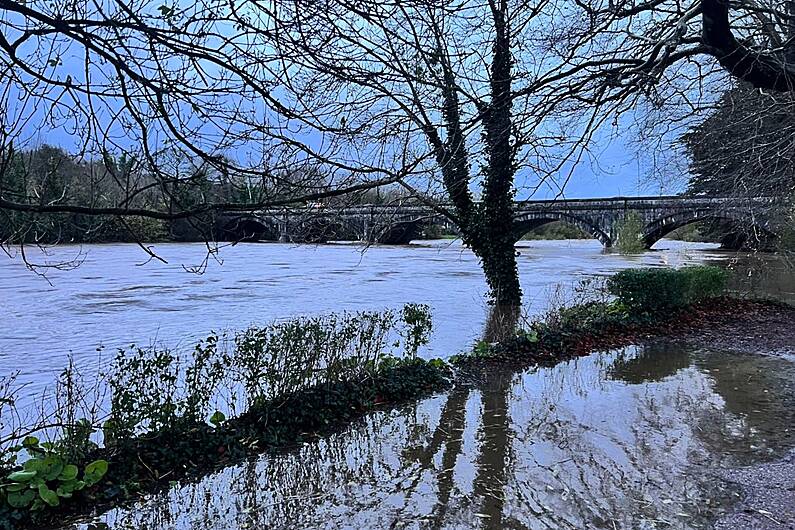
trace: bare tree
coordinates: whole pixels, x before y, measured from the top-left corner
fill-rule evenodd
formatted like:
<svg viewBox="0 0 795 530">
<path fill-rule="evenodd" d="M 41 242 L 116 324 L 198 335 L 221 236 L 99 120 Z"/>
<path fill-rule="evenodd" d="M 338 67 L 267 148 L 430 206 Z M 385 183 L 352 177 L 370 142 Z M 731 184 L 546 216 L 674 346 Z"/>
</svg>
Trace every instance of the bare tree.
<svg viewBox="0 0 795 530">
<path fill-rule="evenodd" d="M 566 105 L 569 91 L 556 85 L 562 66 L 556 46 L 557 36 L 538 34 L 537 29 L 548 21 L 556 6 L 551 2 L 530 3 L 496 0 L 483 3 L 426 1 L 356 2 L 334 1 L 314 3 L 280 1 L 258 3 L 234 20 L 247 31 L 271 36 L 270 46 L 282 57 L 290 57 L 280 70 L 270 72 L 302 107 L 300 113 L 318 129 L 342 132 L 368 145 L 379 145 L 382 152 L 412 153 L 408 160 L 424 160 L 398 182 L 415 197 L 432 205 L 459 226 L 463 240 L 480 259 L 495 303 L 516 306 L 522 301 L 515 257 L 514 200 L 518 188 L 530 181 L 537 185 L 551 175 L 571 170 L 595 126 L 607 113 L 588 112 L 583 119 L 582 104 Z"/>
</svg>

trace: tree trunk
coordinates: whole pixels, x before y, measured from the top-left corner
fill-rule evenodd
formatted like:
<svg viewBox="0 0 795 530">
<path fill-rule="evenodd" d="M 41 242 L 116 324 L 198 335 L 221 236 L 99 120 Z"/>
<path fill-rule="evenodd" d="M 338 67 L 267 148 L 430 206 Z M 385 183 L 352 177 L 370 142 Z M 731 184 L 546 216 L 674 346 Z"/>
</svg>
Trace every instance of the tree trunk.
<svg viewBox="0 0 795 530">
<path fill-rule="evenodd" d="M 478 248 L 472 247 L 476 254 L 480 257 L 492 298 L 495 304 L 499 306 L 517 306 L 521 304 L 522 294 L 519 279 L 513 238 L 507 233 L 498 237 L 487 238 Z"/>
<path fill-rule="evenodd" d="M 445 187 L 454 206 L 457 223 L 463 234 L 463 240 L 479 258 L 489 287 L 492 302 L 499 306 L 520 307 L 522 296 L 515 257 L 513 231 L 514 207 L 513 203 L 515 167 L 511 135 L 513 128 L 511 113 L 512 60 L 510 46 L 510 32 L 506 14 L 508 10 L 507 0 L 489 3 L 492 9 L 495 37 L 490 75 L 491 103 L 482 106 L 483 138 L 488 159 L 483 168 L 484 178 L 482 203 L 475 203 L 470 190 L 470 171 L 465 131 L 461 123 L 461 111 L 455 75 L 450 63 L 447 47 L 440 46 L 443 40 L 440 31 L 438 38 L 440 45 L 437 52 L 443 73 L 442 95 L 444 104 L 442 110 L 446 132 L 444 142 L 434 128 L 428 126 L 424 131 L 433 149 L 442 174 Z"/>
<path fill-rule="evenodd" d="M 483 237 L 481 241 L 483 268 L 496 304 L 500 305 L 517 306 L 521 304 L 521 293 L 515 256 L 513 231 L 514 207 L 514 186 L 515 167 L 511 134 L 513 128 L 511 106 L 512 62 L 507 14 L 508 6 L 505 0 L 491 3 L 494 23 L 495 35 L 491 68 L 491 103 L 483 118 L 484 136 L 488 158 L 483 186 Z"/>
</svg>

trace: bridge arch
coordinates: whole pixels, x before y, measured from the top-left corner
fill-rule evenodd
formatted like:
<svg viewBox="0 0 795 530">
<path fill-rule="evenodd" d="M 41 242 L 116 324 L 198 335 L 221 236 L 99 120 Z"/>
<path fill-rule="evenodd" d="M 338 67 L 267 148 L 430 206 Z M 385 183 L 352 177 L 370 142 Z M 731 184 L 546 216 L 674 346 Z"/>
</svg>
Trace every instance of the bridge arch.
<svg viewBox="0 0 795 530">
<path fill-rule="evenodd" d="M 514 230 L 517 240 L 530 231 L 549 223 L 559 221 L 570 224 L 578 228 L 585 233 L 590 235 L 601 242 L 606 247 L 610 247 L 613 243 L 612 239 L 605 230 L 588 220 L 564 212 L 552 211 L 540 211 L 538 212 L 529 212 L 523 213 L 516 217 L 514 224 Z"/>
<path fill-rule="evenodd" d="M 221 224 L 221 228 L 226 235 L 236 241 L 278 240 L 279 236 L 279 230 L 278 225 L 273 219 L 254 216 L 245 216 L 228 219 Z"/>
<path fill-rule="evenodd" d="M 647 248 L 651 248 L 655 243 L 677 229 L 692 224 L 705 221 L 739 223 L 757 231 L 767 240 L 774 239 L 775 235 L 766 224 L 754 218 L 752 214 L 746 211 L 727 210 L 723 211 L 697 209 L 693 210 L 682 210 L 659 218 L 647 224 L 644 229 L 643 236 L 644 243 Z M 733 243 L 729 245 L 723 244 L 729 248 L 740 247 L 746 238 L 732 238 Z"/>
</svg>

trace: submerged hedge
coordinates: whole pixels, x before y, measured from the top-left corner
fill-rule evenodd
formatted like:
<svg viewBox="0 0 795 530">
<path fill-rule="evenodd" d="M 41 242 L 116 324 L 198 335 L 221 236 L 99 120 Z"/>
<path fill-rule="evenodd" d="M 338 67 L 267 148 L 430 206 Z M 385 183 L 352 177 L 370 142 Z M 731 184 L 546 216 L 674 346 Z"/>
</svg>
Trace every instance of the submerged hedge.
<svg viewBox="0 0 795 530">
<path fill-rule="evenodd" d="M 354 381 L 342 381 L 304 389 L 293 394 L 276 399 L 256 401 L 243 415 L 224 421 L 216 421 L 214 425 L 203 422 L 184 421 L 129 439 L 115 446 L 98 448 L 86 456 L 90 460 L 104 463 L 103 478 L 69 495 L 69 502 L 31 510 L 26 506 L 0 505 L 0 529 L 34 528 L 53 523 L 65 515 L 91 512 L 95 506 L 109 505 L 167 486 L 173 481 L 207 472 L 236 462 L 248 456 L 293 447 L 306 441 L 332 432 L 375 409 L 413 401 L 433 392 L 442 391 L 450 386 L 450 369 L 444 362 L 413 359 L 394 360 L 370 377 Z"/>
<path fill-rule="evenodd" d="M 639 335 L 653 333 L 673 323 L 699 319 L 698 313 L 703 309 L 703 303 L 722 295 L 726 289 L 727 275 L 723 269 L 706 266 L 694 266 L 677 269 L 653 268 L 624 270 L 606 279 L 603 289 L 588 282 L 590 294 L 587 301 L 555 309 L 521 329 L 517 329 L 515 334 L 496 343 L 479 342 L 471 352 L 451 357 L 450 362 L 461 367 L 482 362 L 517 362 L 523 364 L 553 364 L 565 359 L 579 356 L 601 347 L 611 348 L 634 342 Z M 736 303 L 724 298 L 726 311 L 732 311 Z"/>
<path fill-rule="evenodd" d="M 0 441 L 0 525 L 0 529 L 37 528 L 58 523 L 68 514 L 84 514 L 169 485 L 172 481 L 224 467 L 252 454 L 284 449 L 341 428 L 370 410 L 415 400 L 450 386 L 451 368 L 443 361 L 416 358 L 418 348 L 427 343 L 432 325 L 428 306 L 408 304 L 400 311 L 363 312 L 299 318 L 262 327 L 253 327 L 232 337 L 212 335 L 181 356 L 158 348 L 120 350 L 109 371 L 99 383 L 110 393 L 110 409 L 97 418 L 100 401 L 85 402 L 86 388 L 71 364 L 56 383 L 54 402 L 57 427 L 43 422 L 19 427 Z M 15 412 L 0 379 L 0 423 Z M 226 399 L 233 399 L 227 410 L 243 410 L 229 418 L 215 407 Z M 56 440 L 41 443 L 34 435 Z"/>
</svg>

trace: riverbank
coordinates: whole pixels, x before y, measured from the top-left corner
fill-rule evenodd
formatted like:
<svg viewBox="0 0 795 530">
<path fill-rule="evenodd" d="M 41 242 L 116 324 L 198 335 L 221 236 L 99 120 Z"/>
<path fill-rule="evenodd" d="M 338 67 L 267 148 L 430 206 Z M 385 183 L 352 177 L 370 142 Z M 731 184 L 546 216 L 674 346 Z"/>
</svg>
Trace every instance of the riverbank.
<svg viewBox="0 0 795 530">
<path fill-rule="evenodd" d="M 708 347 L 687 347 L 676 332 L 652 334 L 638 345 L 594 354 L 546 368 L 508 369 L 503 363 L 484 364 L 458 373 L 454 388 L 414 404 L 386 408 L 367 415 L 336 434 L 310 442 L 295 451 L 253 459 L 190 483 L 182 482 L 163 493 L 114 510 L 97 519 L 113 528 L 172 528 L 200 530 L 219 528 L 304 528 L 358 526 L 364 528 L 387 528 L 409 518 L 421 527 L 459 528 L 462 519 L 482 528 L 499 528 L 516 518 L 527 527 L 541 522 L 552 528 L 584 528 L 596 520 L 611 528 L 635 528 L 644 522 L 674 528 L 709 528 L 740 499 L 721 477 L 741 463 L 768 462 L 768 448 L 787 449 L 792 441 L 765 439 L 793 415 L 784 413 L 793 401 L 785 386 L 793 373 L 785 359 L 745 354 L 724 355 Z M 748 421 L 750 430 L 732 432 L 738 423 Z M 778 313 L 777 307 L 761 303 L 763 312 Z M 439 511 L 418 510 L 412 499 Z M 507 481 L 519 485 L 519 489 L 502 490 Z M 457 471 L 464 461 L 468 473 Z"/>
</svg>

